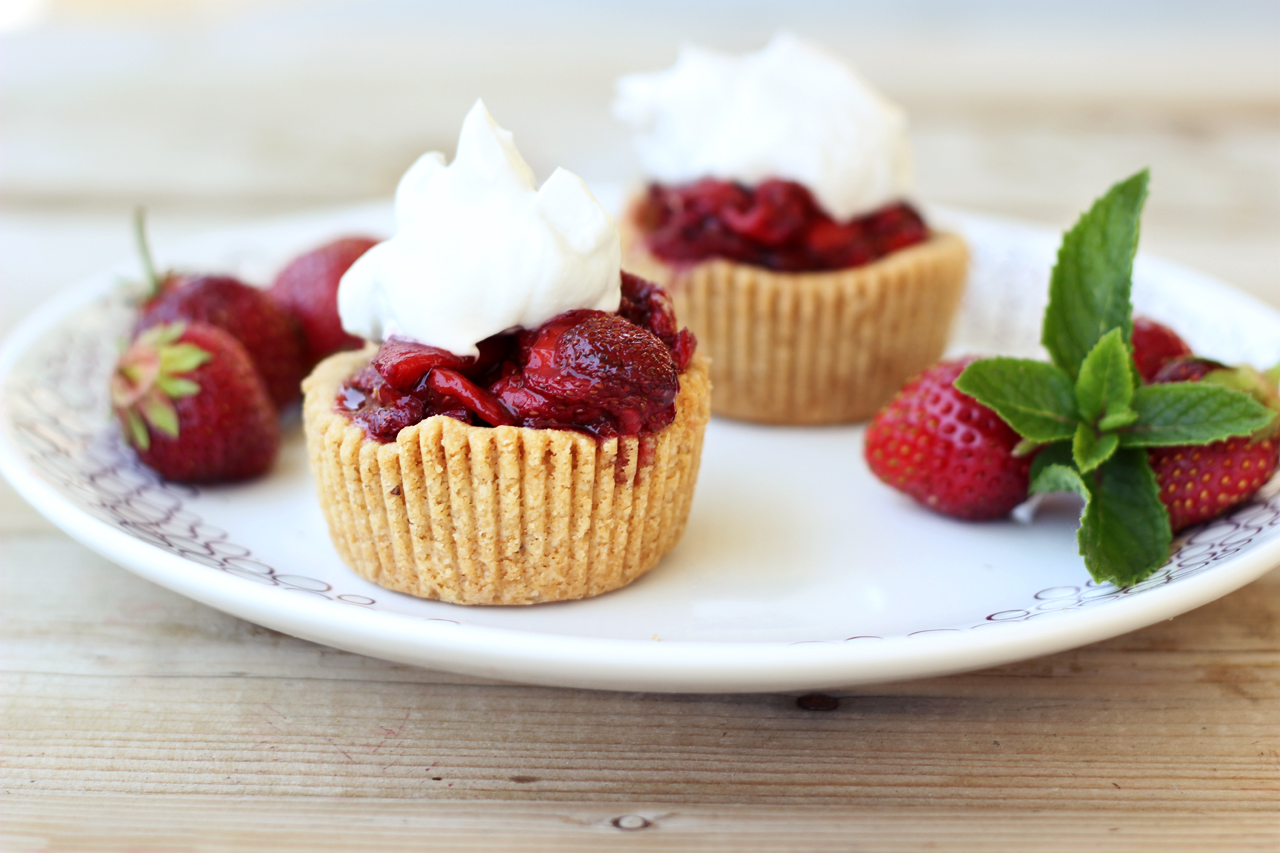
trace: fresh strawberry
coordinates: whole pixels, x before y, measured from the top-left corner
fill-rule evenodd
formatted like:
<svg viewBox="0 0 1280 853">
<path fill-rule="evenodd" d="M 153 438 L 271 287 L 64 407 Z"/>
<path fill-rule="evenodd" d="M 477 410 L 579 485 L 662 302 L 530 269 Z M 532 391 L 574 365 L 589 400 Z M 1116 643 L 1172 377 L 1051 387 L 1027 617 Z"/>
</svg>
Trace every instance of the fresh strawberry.
<svg viewBox="0 0 1280 853">
<path fill-rule="evenodd" d="M 1171 328 L 1144 317 L 1133 317 L 1132 341 L 1133 357 L 1139 374 L 1145 382 L 1152 382 L 1157 372 L 1166 364 L 1174 359 L 1192 355 L 1192 349 Z"/>
<path fill-rule="evenodd" d="M 1168 510 L 1171 528 L 1174 532 L 1214 517 L 1247 500 L 1271 478 L 1280 462 L 1280 441 L 1273 435 L 1261 440 L 1239 437 L 1206 445 L 1151 449 L 1148 457 L 1160 488 L 1160 498 Z"/>
<path fill-rule="evenodd" d="M 229 276 L 217 275 L 188 275 L 167 271 L 160 274 L 154 264 L 146 236 L 145 212 L 140 208 L 135 211 L 134 228 L 139 256 L 146 276 L 148 291 L 139 306 L 140 314 L 134 333 L 159 324 L 179 321 L 209 324 L 226 330 L 244 346 L 261 376 L 276 407 L 283 408 L 301 397 L 300 383 L 310 366 L 303 363 L 303 344 L 296 321 L 265 292 Z"/>
<path fill-rule="evenodd" d="M 207 324 L 179 322 L 154 326 L 140 333 L 122 355 L 111 378 L 112 404 L 128 442 L 135 448 L 141 460 L 167 479 L 183 482 L 215 482 L 240 480 L 260 474 L 271 466 L 280 445 L 279 427 L 269 394 L 244 347 L 225 330 Z"/>
<path fill-rule="evenodd" d="M 1174 532 L 1217 516 L 1247 500 L 1270 479 L 1280 465 L 1280 419 L 1274 421 L 1251 436 L 1235 437 L 1205 445 L 1150 448 L 1147 455 L 1159 486 L 1161 500 L 1168 510 L 1171 528 Z M 1200 358 L 1181 358 L 1167 363 L 1156 375 L 1155 383 L 1210 380 L 1248 392 L 1259 402 L 1280 413 L 1280 393 L 1273 382 L 1249 367 L 1227 368 L 1217 362 Z"/>
<path fill-rule="evenodd" d="M 978 520 L 1001 518 L 1027 498 L 1031 458 L 1013 455 L 1020 438 L 995 412 L 955 388 L 953 383 L 973 358 L 942 361 L 907 384 L 887 406 L 878 413 L 866 431 L 864 453 L 870 469 L 885 483 L 905 493 L 936 512 L 963 519 Z"/>
<path fill-rule="evenodd" d="M 295 321 L 264 291 L 228 276 L 202 275 L 178 278 L 144 305 L 137 326 L 141 330 L 160 324 L 182 321 L 212 325 L 224 329 L 243 345 L 263 379 L 276 408 L 282 408 L 300 398 L 300 383 L 306 372 L 302 344 Z"/>
<path fill-rule="evenodd" d="M 1148 381 L 1155 384 L 1175 382 L 1190 382 L 1199 381 L 1209 374 L 1221 370 L 1230 370 L 1225 364 L 1206 358 L 1190 355 L 1171 359 L 1163 364 Z"/>
<path fill-rule="evenodd" d="M 300 325 L 305 339 L 308 368 L 334 352 L 361 347 L 365 341 L 344 332 L 337 310 L 337 291 L 342 276 L 353 263 L 379 241 L 365 237 L 348 237 L 339 239 L 297 257 L 279 273 L 269 292 L 284 309 L 295 317 Z"/>
</svg>

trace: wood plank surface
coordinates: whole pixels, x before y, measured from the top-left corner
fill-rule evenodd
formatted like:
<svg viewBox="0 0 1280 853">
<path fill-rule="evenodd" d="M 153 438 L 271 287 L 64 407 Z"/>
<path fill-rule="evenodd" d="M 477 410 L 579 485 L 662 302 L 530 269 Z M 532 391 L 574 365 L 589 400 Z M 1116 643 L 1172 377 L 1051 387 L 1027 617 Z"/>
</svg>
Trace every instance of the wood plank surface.
<svg viewBox="0 0 1280 853">
<path fill-rule="evenodd" d="M 1135 836 L 1167 849 L 1210 849 L 1212 839 L 1230 839 L 1235 849 L 1275 849 L 1280 833 L 1280 571 L 1178 619 L 1083 649 L 967 675 L 841 692 L 836 711 L 803 711 L 790 695 L 678 696 L 563 690 L 487 682 L 369 659 L 293 639 L 213 611 L 133 577 L 34 521 L 2 537 L 0 624 L 3 665 L 4 849 L 99 850 L 88 838 L 195 851 L 251 843 L 275 849 L 344 849 L 356 826 L 393 825 L 386 850 L 416 843 L 411 827 L 438 826 L 432 849 L 588 849 L 624 815 L 640 814 L 660 840 L 635 844 L 634 849 L 791 849 L 798 836 L 819 845 L 857 837 L 856 850 L 922 849 L 942 835 L 955 850 L 988 849 L 995 839 L 1033 832 L 1040 849 L 1128 849 Z M 1111 836 L 1108 823 L 1138 834 Z"/>
<path fill-rule="evenodd" d="M 669 695 L 534 688 L 418 669 L 322 647 L 235 619 L 140 580 L 70 540 L 0 483 L 0 851 L 33 851 L 646 850 L 747 851 L 1280 851 L 1280 570 L 1194 612 L 1100 644 L 967 675 L 841 691 L 834 711 L 804 710 L 793 694 Z M 82 276 L 129 256 L 126 214 L 137 201 L 149 202 L 157 245 L 229 224 L 388 194 L 400 170 L 424 147 L 447 144 L 470 99 L 483 92 L 543 175 L 559 161 L 592 178 L 620 178 L 631 166 L 606 107 L 615 73 L 662 64 L 688 35 L 747 48 L 780 22 L 828 40 L 909 108 L 922 198 L 1063 227 L 1109 182 L 1147 164 L 1154 172 L 1143 249 L 1200 268 L 1280 307 L 1280 24 L 1263 4 L 1223 3 L 1208 17 L 1190 4 L 999 4 L 901 4 L 823 25 L 833 3 L 806 5 L 786 21 L 758 11 L 726 24 L 715 3 L 685 16 L 583 11 L 560 33 L 516 10 L 486 38 L 467 40 L 465 23 L 386 3 L 353 24 L 354 4 L 274 4 L 256 16 L 232 3 L 185 19 L 150 0 L 114 3 L 148 20 L 94 24 L 106 3 L 48 0 L 53 27 L 0 38 L 6 70 L 0 93 L 0 334 Z M 424 51 L 437 29 L 460 37 Z"/>
</svg>

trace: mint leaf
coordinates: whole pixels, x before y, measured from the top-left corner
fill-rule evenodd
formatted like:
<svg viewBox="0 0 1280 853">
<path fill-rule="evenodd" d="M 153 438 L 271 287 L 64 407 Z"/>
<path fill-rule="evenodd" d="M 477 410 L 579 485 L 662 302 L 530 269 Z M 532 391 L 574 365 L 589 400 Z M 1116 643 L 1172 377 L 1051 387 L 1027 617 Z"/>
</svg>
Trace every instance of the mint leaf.
<svg viewBox="0 0 1280 853">
<path fill-rule="evenodd" d="M 1120 328 L 1125 342 L 1129 340 L 1132 328 L 1130 298 L 1132 265 L 1138 241 L 1140 215 L 1147 194 L 1148 172 L 1144 170 L 1113 186 L 1064 236 L 1050 282 L 1049 300 L 1042 329 L 1042 340 L 1054 363 L 1074 380 L 1086 356 L 1109 330 Z"/>
<path fill-rule="evenodd" d="M 1136 448 L 1122 448 L 1104 463 L 1091 478 L 1090 489 L 1091 497 L 1086 504 L 1077 538 L 1086 566 L 1097 582 L 1111 581 L 1122 588 L 1142 581 L 1167 562 L 1172 541 L 1172 534 L 1166 509 L 1159 498 L 1159 488 L 1144 451 Z"/>
<path fill-rule="evenodd" d="M 1100 424 L 1104 419 L 1110 425 L 1132 423 L 1138 415 L 1130 406 L 1133 397 L 1135 381 L 1132 366 L 1132 356 L 1123 339 L 1121 329 L 1115 328 L 1105 334 L 1088 354 L 1080 367 L 1075 386 L 1075 394 L 1080 417 L 1087 424 Z"/>
<path fill-rule="evenodd" d="M 1030 491 L 1034 493 L 1073 492 L 1086 500 L 1077 537 L 1080 552 L 1092 577 L 1099 582 L 1111 581 L 1121 587 L 1142 581 L 1167 561 L 1172 540 L 1167 513 L 1159 498 L 1158 485 L 1143 450 L 1121 448 L 1090 475 L 1083 475 L 1071 465 L 1071 451 L 1064 443 L 1044 448 L 1034 461 L 1031 470 Z"/>
<path fill-rule="evenodd" d="M 1020 435 L 1037 443 L 1045 443 L 1070 438 L 1074 433 L 1077 420 L 1075 394 L 1071 379 L 1061 370 L 1045 362 L 996 356 L 971 363 L 955 381 L 955 387 L 992 409 Z"/>
<path fill-rule="evenodd" d="M 1029 492 L 1036 493 L 1073 492 L 1084 498 L 1087 504 L 1091 497 L 1088 486 L 1083 478 L 1076 469 L 1066 464 L 1055 463 L 1044 466 L 1038 475 L 1031 480 Z"/>
<path fill-rule="evenodd" d="M 1097 429 L 1101 432 L 1111 432 L 1129 426 L 1138 420 L 1139 415 L 1136 410 L 1126 407 L 1125 409 L 1106 415 L 1098 422 Z"/>
<path fill-rule="evenodd" d="M 1034 484 L 1040 473 L 1050 466 L 1055 464 L 1070 467 L 1074 464 L 1070 445 L 1064 442 L 1050 445 L 1042 449 L 1033 460 L 1029 476 L 1035 492 Z"/>
<path fill-rule="evenodd" d="M 1100 434 L 1086 423 L 1080 423 L 1073 438 L 1072 449 L 1073 460 L 1081 474 L 1090 472 L 1109 458 L 1116 450 L 1121 440 L 1115 433 Z"/>
<path fill-rule="evenodd" d="M 1250 435 L 1269 424 L 1277 414 L 1245 393 L 1207 382 L 1178 382 L 1140 386 L 1135 392 L 1132 405 L 1140 417 L 1120 435 L 1123 447 L 1146 447 L 1206 444 L 1234 436 Z"/>
</svg>

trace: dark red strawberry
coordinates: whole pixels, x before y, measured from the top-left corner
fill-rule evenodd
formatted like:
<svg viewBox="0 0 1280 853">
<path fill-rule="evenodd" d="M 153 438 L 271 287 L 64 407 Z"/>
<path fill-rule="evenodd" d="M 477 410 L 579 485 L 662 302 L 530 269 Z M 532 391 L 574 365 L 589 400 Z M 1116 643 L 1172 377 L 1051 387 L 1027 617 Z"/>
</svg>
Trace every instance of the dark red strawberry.
<svg viewBox="0 0 1280 853">
<path fill-rule="evenodd" d="M 217 482 L 241 480 L 261 474 L 270 467 L 279 449 L 280 433 L 274 408 L 262 380 L 243 346 L 225 330 L 206 324 L 179 322 L 154 326 L 140 333 L 122 355 L 111 378 L 112 404 L 127 441 L 135 448 L 141 460 L 167 479 L 184 482 Z"/>
<path fill-rule="evenodd" d="M 1175 357 L 1165 362 L 1155 373 L 1149 381 L 1153 383 L 1186 382 L 1199 381 L 1212 372 L 1231 369 L 1224 364 L 1210 359 L 1195 356 Z"/>
<path fill-rule="evenodd" d="M 1160 489 L 1160 496 L 1169 513 L 1171 527 L 1174 532 L 1217 516 L 1247 500 L 1271 478 L 1280 463 L 1280 421 L 1274 421 L 1252 436 L 1231 438 L 1206 445 L 1153 448 L 1147 452 Z M 1212 374 L 1230 386 L 1250 393 L 1261 403 L 1280 413 L 1280 395 L 1274 383 L 1249 367 L 1229 368 L 1212 360 L 1190 357 L 1169 361 L 1156 373 L 1156 383 L 1199 381 Z"/>
<path fill-rule="evenodd" d="M 1145 382 L 1152 382 L 1160 369 L 1166 364 L 1174 359 L 1192 355 L 1192 350 L 1171 328 L 1144 317 L 1133 317 L 1132 344 L 1134 361 L 1140 375 Z"/>
<path fill-rule="evenodd" d="M 337 308 L 337 291 L 342 276 L 355 261 L 379 241 L 366 237 L 346 237 L 334 241 L 304 254 L 291 261 L 278 275 L 269 292 L 285 310 L 297 319 L 306 342 L 306 357 L 309 368 L 327 356 L 339 351 L 359 348 L 365 341 L 344 332 Z"/>
<path fill-rule="evenodd" d="M 939 513 L 963 519 L 978 520 L 1001 518 L 1027 498 L 1031 457 L 1017 457 L 1012 454 L 1021 437 L 990 409 L 955 388 L 953 382 L 974 358 L 942 361 L 907 384 L 873 420 L 865 435 L 864 455 L 869 466 L 879 479 Z"/>
<path fill-rule="evenodd" d="M 306 372 L 301 342 L 295 321 L 264 291 L 227 275 L 178 276 L 144 304 L 137 326 L 138 331 L 160 324 L 182 321 L 212 325 L 226 330 L 243 345 L 261 375 L 276 407 L 282 408 L 300 398 L 300 383 Z"/>
</svg>

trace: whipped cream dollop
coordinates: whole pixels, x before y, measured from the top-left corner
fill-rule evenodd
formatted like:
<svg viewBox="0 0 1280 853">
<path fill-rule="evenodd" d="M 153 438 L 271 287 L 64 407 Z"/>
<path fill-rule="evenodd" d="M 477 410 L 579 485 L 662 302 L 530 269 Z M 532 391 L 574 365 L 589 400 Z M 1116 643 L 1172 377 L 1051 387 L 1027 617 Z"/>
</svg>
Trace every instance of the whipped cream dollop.
<svg viewBox="0 0 1280 853">
<path fill-rule="evenodd" d="M 677 63 L 667 71 L 625 76 L 618 82 L 613 114 L 636 131 L 636 147 L 649 178 L 670 185 L 709 177 L 754 185 L 773 177 L 804 184 L 828 213 L 839 221 L 868 213 L 902 198 L 910 186 L 912 175 L 904 112 L 877 93 L 849 67 L 815 45 L 783 31 L 758 53 L 734 56 L 694 46 L 682 47 Z"/>
<path fill-rule="evenodd" d="M 440 151 L 424 154 L 401 179 L 395 197 L 396 234 L 361 256 L 342 278 L 337 302 L 344 330 L 376 342 L 395 335 L 465 356 L 478 354 L 477 342 L 514 328 L 536 328 L 563 311 L 584 308 L 616 312 L 620 303 L 621 249 L 615 222 L 576 175 L 559 168 L 537 189 L 532 172 L 515 147 L 510 132 L 500 128 L 479 100 L 463 121 L 454 161 L 448 165 Z"/>
</svg>

